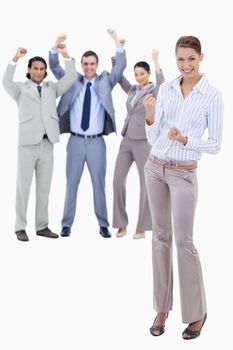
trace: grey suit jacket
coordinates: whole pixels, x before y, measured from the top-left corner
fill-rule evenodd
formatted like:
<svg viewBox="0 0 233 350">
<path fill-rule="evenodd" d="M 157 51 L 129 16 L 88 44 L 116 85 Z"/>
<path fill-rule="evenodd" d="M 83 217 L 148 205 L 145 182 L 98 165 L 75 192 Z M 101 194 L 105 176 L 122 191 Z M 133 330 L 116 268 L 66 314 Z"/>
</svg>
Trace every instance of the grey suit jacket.
<svg viewBox="0 0 233 350">
<path fill-rule="evenodd" d="M 65 67 L 66 73 L 62 79 L 55 83 L 51 81 L 43 82 L 43 85 L 40 98 L 36 84 L 29 80 L 25 82 L 14 82 L 13 77 L 16 69 L 16 65 L 9 64 L 3 78 L 3 86 L 12 98 L 17 102 L 18 108 L 19 127 L 18 130 L 18 145 L 30 145 L 39 143 L 45 133 L 47 134 L 49 139 L 52 143 L 59 142 L 59 120 L 56 109 L 56 98 L 60 96 L 71 87 L 76 79 L 75 61 L 73 60 L 65 60 Z"/>
<path fill-rule="evenodd" d="M 99 98 L 101 103 L 105 110 L 105 120 L 103 134 L 107 135 L 112 132 L 116 131 L 115 114 L 111 93 L 112 90 L 121 77 L 124 70 L 126 66 L 126 56 L 125 52 L 116 52 L 116 63 L 110 72 L 104 71 L 99 75 L 96 76 L 94 87 L 96 93 Z M 76 73 L 76 81 L 74 85 L 62 96 L 58 105 L 58 113 L 60 120 L 60 132 L 63 133 L 70 132 L 70 124 L 69 115 L 72 105 L 82 89 L 83 89 L 84 77 L 82 74 Z M 49 55 L 49 62 L 50 68 L 57 79 L 60 79 L 64 75 L 64 71 L 59 64 L 58 55 L 50 52 Z"/>
<path fill-rule="evenodd" d="M 126 101 L 127 114 L 124 125 L 121 132 L 122 136 L 127 135 L 131 139 L 137 140 L 138 139 L 147 139 L 145 129 L 145 119 L 146 115 L 145 108 L 143 104 L 143 100 L 146 95 L 150 93 L 156 98 L 158 93 L 159 87 L 164 81 L 164 77 L 162 72 L 156 74 L 156 86 L 152 82 L 140 92 L 139 92 L 134 101 L 133 105 L 132 107 L 131 101 L 134 96 L 136 91 L 137 85 L 131 85 L 129 82 L 124 76 L 120 79 L 119 83 L 124 91 L 128 94 L 127 103 Z"/>
</svg>

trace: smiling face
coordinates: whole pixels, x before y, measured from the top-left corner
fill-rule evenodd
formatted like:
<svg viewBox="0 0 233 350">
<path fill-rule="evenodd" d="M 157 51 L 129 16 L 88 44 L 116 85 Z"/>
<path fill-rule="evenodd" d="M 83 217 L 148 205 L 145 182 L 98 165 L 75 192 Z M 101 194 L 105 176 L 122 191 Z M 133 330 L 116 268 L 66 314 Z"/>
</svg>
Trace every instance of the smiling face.
<svg viewBox="0 0 233 350">
<path fill-rule="evenodd" d="M 98 66 L 97 60 L 95 56 L 87 56 L 89 57 L 84 56 L 83 55 L 81 64 L 82 66 L 83 72 L 85 76 L 88 80 L 91 80 L 96 74 L 96 73 Z"/>
<path fill-rule="evenodd" d="M 44 63 L 40 61 L 35 61 L 33 62 L 32 63 L 31 68 L 28 68 L 28 72 L 30 75 L 30 79 L 34 82 L 38 84 L 39 84 L 44 80 L 46 73 L 46 67 Z"/>
<path fill-rule="evenodd" d="M 203 58 L 203 54 L 198 52 L 192 48 L 184 47 L 178 47 L 176 53 L 176 60 L 178 69 L 182 75 L 183 79 L 192 79 L 190 80 L 197 79 L 200 75 L 199 70 L 200 62 L 201 62 Z"/>
<path fill-rule="evenodd" d="M 149 84 L 150 73 L 145 69 L 142 67 L 135 66 L 134 71 L 135 78 L 140 87 L 141 87 L 145 86 Z"/>
</svg>

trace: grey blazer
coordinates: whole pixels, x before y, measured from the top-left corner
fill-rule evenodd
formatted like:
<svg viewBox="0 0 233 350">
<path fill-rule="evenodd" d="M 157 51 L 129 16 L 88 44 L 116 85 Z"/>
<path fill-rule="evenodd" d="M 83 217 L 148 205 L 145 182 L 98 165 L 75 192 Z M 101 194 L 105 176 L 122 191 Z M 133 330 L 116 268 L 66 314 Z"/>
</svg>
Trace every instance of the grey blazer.
<svg viewBox="0 0 233 350">
<path fill-rule="evenodd" d="M 125 51 L 123 52 L 116 52 L 116 62 L 110 73 L 106 71 L 104 71 L 99 75 L 96 76 L 94 87 L 95 91 L 101 102 L 101 103 L 105 110 L 105 120 L 103 134 L 107 135 L 112 132 L 116 132 L 115 113 L 111 93 L 112 90 L 121 77 L 124 70 L 126 66 L 126 55 Z M 60 133 L 70 132 L 70 126 L 69 113 L 72 105 L 82 89 L 83 89 L 84 77 L 82 74 L 76 73 L 76 81 L 73 85 L 61 98 L 58 105 L 58 113 L 60 120 Z M 50 68 L 57 79 L 60 79 L 64 74 L 64 69 L 59 65 L 58 55 L 50 52 L 49 55 L 49 64 Z"/>
<path fill-rule="evenodd" d="M 47 134 L 49 139 L 52 143 L 59 142 L 59 119 L 57 115 L 56 104 L 56 98 L 60 96 L 71 87 L 76 79 L 75 61 L 73 60 L 65 60 L 65 74 L 63 78 L 57 82 L 48 81 L 44 82 L 41 93 L 41 98 L 39 95 L 36 84 L 29 80 L 25 82 L 14 82 L 13 79 L 16 67 L 16 65 L 9 64 L 3 78 L 3 86 L 12 98 L 17 102 L 18 108 L 18 117 L 19 121 L 18 134 L 18 145 L 31 145 L 39 143 L 45 133 Z"/>
<path fill-rule="evenodd" d="M 141 139 L 147 139 L 145 129 L 145 118 L 146 114 L 145 112 L 145 108 L 143 104 L 143 100 L 146 95 L 150 93 L 156 98 L 158 93 L 159 87 L 164 81 L 164 77 L 162 71 L 160 73 L 156 73 L 156 87 L 152 82 L 140 92 L 139 92 L 134 101 L 133 105 L 132 107 L 131 101 L 134 96 L 136 91 L 137 85 L 131 85 L 127 79 L 123 76 L 120 80 L 119 83 L 122 88 L 128 95 L 127 101 L 126 102 L 127 114 L 124 125 L 121 132 L 122 136 L 125 136 L 127 131 L 127 137 L 134 140 Z"/>
</svg>

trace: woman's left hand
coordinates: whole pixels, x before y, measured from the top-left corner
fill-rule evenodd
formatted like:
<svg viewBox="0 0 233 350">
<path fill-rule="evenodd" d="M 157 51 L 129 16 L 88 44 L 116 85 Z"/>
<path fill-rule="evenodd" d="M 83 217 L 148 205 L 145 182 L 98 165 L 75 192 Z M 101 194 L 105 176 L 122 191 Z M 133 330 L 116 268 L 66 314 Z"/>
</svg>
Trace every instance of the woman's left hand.
<svg viewBox="0 0 233 350">
<path fill-rule="evenodd" d="M 171 140 L 175 140 L 183 144 L 184 145 L 186 145 L 188 141 L 188 138 L 185 136 L 183 136 L 179 129 L 175 127 L 171 127 L 168 133 L 167 137 Z"/>
</svg>

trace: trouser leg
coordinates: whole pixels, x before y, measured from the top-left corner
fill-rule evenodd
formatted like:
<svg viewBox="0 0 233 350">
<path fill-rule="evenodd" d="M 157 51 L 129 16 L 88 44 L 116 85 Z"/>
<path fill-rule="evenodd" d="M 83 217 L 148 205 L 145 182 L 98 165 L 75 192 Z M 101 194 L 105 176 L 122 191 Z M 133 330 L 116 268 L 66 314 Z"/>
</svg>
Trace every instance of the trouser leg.
<svg viewBox="0 0 233 350">
<path fill-rule="evenodd" d="M 126 227 L 128 224 L 128 216 L 126 210 L 126 181 L 129 170 L 133 162 L 132 152 L 129 147 L 129 142 L 125 137 L 121 143 L 119 151 L 117 157 L 115 165 L 113 184 L 113 227 L 116 228 Z"/>
<path fill-rule="evenodd" d="M 154 164 L 147 160 L 145 167 L 145 177 L 149 203 L 152 219 L 152 254 L 153 276 L 153 287 L 154 307 L 157 312 L 167 312 L 172 308 L 173 296 L 173 278 L 172 255 L 172 234 L 171 211 L 171 204 L 169 188 L 164 178 L 163 168 Z"/>
<path fill-rule="evenodd" d="M 23 230 L 26 229 L 27 222 L 26 215 L 30 190 L 31 185 L 36 161 L 34 151 L 36 146 L 30 146 L 18 146 L 18 159 L 17 174 L 16 197 L 16 208 L 15 227 L 15 231 Z"/>
</svg>

